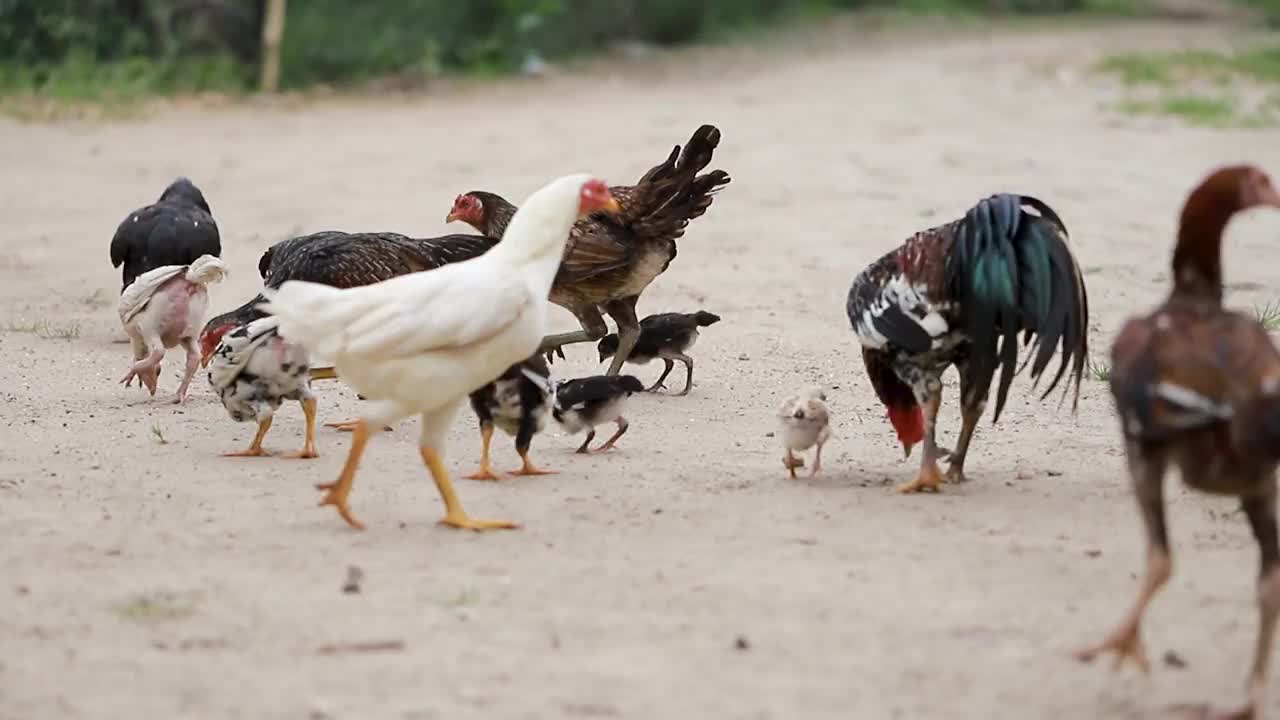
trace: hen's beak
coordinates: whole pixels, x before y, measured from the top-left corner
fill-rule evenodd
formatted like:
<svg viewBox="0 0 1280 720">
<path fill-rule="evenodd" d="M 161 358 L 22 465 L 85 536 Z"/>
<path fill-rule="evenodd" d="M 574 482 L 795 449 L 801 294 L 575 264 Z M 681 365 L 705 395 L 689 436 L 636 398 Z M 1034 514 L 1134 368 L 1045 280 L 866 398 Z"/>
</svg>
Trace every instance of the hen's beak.
<svg viewBox="0 0 1280 720">
<path fill-rule="evenodd" d="M 206 368 L 210 361 L 213 353 L 211 352 L 207 352 L 202 354 L 200 362 L 202 368 Z"/>
<path fill-rule="evenodd" d="M 450 223 L 461 218 L 459 216 L 455 211 L 451 211 L 447 216 L 446 220 L 446 224 Z"/>
<path fill-rule="evenodd" d="M 614 197 L 610 195 L 607 202 L 601 206 L 601 210 L 614 214 L 621 214 L 622 210 L 621 206 Z"/>
</svg>

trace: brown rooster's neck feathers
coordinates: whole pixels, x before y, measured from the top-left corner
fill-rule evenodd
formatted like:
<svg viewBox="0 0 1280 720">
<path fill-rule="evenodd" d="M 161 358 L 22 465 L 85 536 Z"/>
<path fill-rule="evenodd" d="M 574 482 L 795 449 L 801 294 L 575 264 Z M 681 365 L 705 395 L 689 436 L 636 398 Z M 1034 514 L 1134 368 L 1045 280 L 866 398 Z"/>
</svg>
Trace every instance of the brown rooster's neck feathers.
<svg viewBox="0 0 1280 720">
<path fill-rule="evenodd" d="M 1241 209 L 1239 190 L 1247 167 L 1233 166 L 1216 171 L 1203 181 L 1187 198 L 1181 216 L 1177 242 L 1172 263 L 1174 294 L 1195 296 L 1221 303 L 1222 295 L 1221 249 L 1223 232 L 1231 217 Z"/>
</svg>

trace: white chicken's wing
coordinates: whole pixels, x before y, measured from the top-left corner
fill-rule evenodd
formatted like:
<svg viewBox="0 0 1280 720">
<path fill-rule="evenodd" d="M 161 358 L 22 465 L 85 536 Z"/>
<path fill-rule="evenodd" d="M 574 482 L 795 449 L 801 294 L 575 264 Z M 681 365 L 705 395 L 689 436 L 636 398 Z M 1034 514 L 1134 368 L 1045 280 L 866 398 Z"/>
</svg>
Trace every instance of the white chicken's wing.
<svg viewBox="0 0 1280 720">
<path fill-rule="evenodd" d="M 341 290 L 322 285 L 297 281 L 285 282 L 276 292 L 264 291 L 269 300 L 264 309 L 280 318 L 280 334 L 307 347 L 310 352 L 332 358 L 341 355 L 362 355 L 389 358 L 410 356 L 436 350 L 466 346 L 499 334 L 526 313 L 535 303 L 531 292 L 519 275 L 487 276 L 475 271 L 488 268 L 468 262 L 404 276 L 372 285 Z"/>
<path fill-rule="evenodd" d="M 118 304 L 118 311 L 122 324 L 126 325 L 139 313 L 145 308 L 148 302 L 158 289 L 166 282 L 172 278 L 185 272 L 188 267 L 184 265 L 171 265 L 153 269 L 141 275 L 122 292 Z"/>
</svg>

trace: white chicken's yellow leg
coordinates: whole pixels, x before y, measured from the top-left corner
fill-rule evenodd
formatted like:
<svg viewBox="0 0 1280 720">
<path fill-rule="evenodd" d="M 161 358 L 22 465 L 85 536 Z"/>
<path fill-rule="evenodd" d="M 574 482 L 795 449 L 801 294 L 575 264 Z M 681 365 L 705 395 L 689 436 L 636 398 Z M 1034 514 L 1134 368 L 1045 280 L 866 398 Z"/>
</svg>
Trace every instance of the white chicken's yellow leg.
<svg viewBox="0 0 1280 720">
<path fill-rule="evenodd" d="M 301 450 L 284 455 L 284 457 L 292 459 L 310 459 L 318 457 L 318 453 L 316 449 L 314 440 L 317 409 L 317 402 L 315 398 L 305 398 L 301 402 L 306 422 L 304 446 Z"/>
<path fill-rule="evenodd" d="M 493 425 L 486 423 L 481 426 L 482 451 L 479 470 L 465 477 L 469 479 L 478 480 L 496 481 L 500 479 L 499 475 L 493 472 L 490 462 L 490 449 L 493 432 Z"/>
<path fill-rule="evenodd" d="M 365 421 L 359 420 L 353 429 L 353 440 L 348 456 L 338 480 L 332 483 L 317 484 L 317 489 L 329 491 L 319 505 L 333 505 L 344 520 L 355 529 L 364 529 L 364 525 L 351 514 L 348 502 L 348 497 L 352 487 L 355 473 L 369 438 L 369 427 Z"/>
<path fill-rule="evenodd" d="M 226 457 L 260 457 L 269 456 L 272 454 L 261 446 L 264 439 L 272 425 L 273 417 L 269 416 L 259 422 L 258 429 L 250 446 L 246 450 L 227 452 L 222 455 Z"/>
<path fill-rule="evenodd" d="M 446 508 L 446 515 L 439 523 L 458 528 L 480 531 L 499 529 L 514 529 L 519 527 L 517 523 L 501 520 L 480 520 L 470 518 L 461 505 L 448 474 L 439 455 L 432 448 L 420 447 L 420 455 L 431 474 Z"/>
</svg>

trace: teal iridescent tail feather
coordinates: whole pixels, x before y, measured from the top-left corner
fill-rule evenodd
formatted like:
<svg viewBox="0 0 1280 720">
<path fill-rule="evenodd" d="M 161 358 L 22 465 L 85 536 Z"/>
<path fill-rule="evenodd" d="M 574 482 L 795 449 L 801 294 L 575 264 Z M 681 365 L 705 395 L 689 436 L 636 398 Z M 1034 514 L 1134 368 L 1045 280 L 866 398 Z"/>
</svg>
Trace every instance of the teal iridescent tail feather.
<svg viewBox="0 0 1280 720">
<path fill-rule="evenodd" d="M 970 342 L 969 373 L 973 381 L 971 392 L 986 398 L 997 369 L 1001 370 L 993 422 L 998 419 L 1017 368 L 1017 335 L 1024 332 L 1024 343 L 1032 346 L 1031 375 L 1037 381 L 1060 345 L 1061 365 L 1042 397 L 1053 390 L 1070 364 L 1072 372 L 1067 387 L 1074 381 L 1076 401 L 1087 355 L 1088 308 L 1087 297 L 1080 269 L 1069 247 L 1067 229 L 1059 216 L 1046 204 L 1031 196 L 999 194 L 981 201 L 955 225 L 955 235 L 944 266 L 948 298 L 962 309 L 962 331 Z"/>
</svg>

